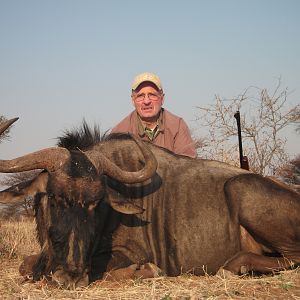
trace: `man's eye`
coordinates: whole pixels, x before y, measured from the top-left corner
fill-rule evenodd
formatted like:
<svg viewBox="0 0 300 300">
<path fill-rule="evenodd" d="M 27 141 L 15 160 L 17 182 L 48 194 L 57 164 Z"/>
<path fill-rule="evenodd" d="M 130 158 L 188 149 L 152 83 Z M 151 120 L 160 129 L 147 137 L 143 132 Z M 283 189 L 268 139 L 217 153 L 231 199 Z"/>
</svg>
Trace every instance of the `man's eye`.
<svg viewBox="0 0 300 300">
<path fill-rule="evenodd" d="M 156 94 L 149 93 L 148 97 L 152 100 L 157 100 L 158 99 L 158 95 Z"/>
</svg>

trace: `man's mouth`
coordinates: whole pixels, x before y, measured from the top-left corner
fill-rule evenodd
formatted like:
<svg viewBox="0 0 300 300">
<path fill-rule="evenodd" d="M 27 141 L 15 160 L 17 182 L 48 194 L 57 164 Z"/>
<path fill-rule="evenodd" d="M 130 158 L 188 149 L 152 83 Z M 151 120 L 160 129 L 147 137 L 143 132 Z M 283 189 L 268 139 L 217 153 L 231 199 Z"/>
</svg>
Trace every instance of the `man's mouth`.
<svg viewBox="0 0 300 300">
<path fill-rule="evenodd" d="M 142 110 L 145 111 L 153 110 L 153 107 L 143 107 Z"/>
</svg>

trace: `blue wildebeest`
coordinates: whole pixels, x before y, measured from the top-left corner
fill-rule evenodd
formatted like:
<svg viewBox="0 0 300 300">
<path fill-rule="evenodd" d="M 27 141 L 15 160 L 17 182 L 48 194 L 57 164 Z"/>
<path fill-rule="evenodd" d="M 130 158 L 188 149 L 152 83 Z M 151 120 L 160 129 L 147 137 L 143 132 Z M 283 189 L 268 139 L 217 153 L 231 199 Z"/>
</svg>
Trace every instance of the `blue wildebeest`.
<svg viewBox="0 0 300 300">
<path fill-rule="evenodd" d="M 0 160 L 0 172 L 10 173 L 43 168 L 41 174 L 21 187 L 14 186 L 0 193 L 0 202 L 17 201 L 27 195 L 34 196 L 38 238 L 41 246 L 41 253 L 23 262 L 23 273 L 31 273 L 36 281 L 42 276 L 52 274 L 55 279 L 66 285 L 84 285 L 91 281 L 102 277 L 109 272 L 118 278 L 118 270 L 129 271 L 124 275 L 131 278 L 137 276 L 145 277 L 154 276 L 160 270 L 172 277 L 184 272 L 192 272 L 198 276 L 205 273 L 214 274 L 221 268 L 237 274 L 253 271 L 268 272 L 289 267 L 300 262 L 300 194 L 267 178 L 217 161 L 194 159 L 174 154 L 169 151 L 138 139 L 128 134 L 109 135 L 102 141 L 95 139 L 87 127 L 80 133 L 70 133 L 61 140 L 60 147 L 44 149 L 12 160 Z"/>
</svg>

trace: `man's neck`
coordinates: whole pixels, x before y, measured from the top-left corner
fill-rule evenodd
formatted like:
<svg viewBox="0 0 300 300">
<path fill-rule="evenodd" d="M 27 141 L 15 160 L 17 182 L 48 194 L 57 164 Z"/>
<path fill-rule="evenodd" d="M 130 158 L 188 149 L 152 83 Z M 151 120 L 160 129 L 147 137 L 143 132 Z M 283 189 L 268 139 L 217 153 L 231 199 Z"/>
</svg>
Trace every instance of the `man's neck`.
<svg viewBox="0 0 300 300">
<path fill-rule="evenodd" d="M 158 115 L 152 118 L 141 118 L 140 116 L 140 119 L 144 127 L 146 127 L 150 129 L 154 129 L 157 126 L 158 122 L 158 121 L 160 114 L 158 114 Z"/>
</svg>

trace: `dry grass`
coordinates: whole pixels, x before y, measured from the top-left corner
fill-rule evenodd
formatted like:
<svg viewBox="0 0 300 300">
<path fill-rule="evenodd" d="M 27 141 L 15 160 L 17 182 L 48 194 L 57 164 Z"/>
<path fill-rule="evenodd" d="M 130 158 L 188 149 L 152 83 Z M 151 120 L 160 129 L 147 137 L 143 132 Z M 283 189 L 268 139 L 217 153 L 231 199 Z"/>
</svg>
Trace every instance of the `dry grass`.
<svg viewBox="0 0 300 300">
<path fill-rule="evenodd" d="M 0 276 L 0 299 L 104 299 L 125 299 L 129 300 L 148 299 L 162 299 L 166 300 L 181 299 L 290 299 L 300 299 L 300 270 L 285 271 L 273 276 L 255 277 L 233 277 L 226 279 L 219 276 L 208 276 L 198 277 L 186 274 L 175 278 L 159 278 L 140 281 L 135 281 L 131 280 L 119 282 L 98 281 L 85 288 L 73 290 L 67 290 L 53 286 L 45 280 L 39 282 L 33 283 L 29 281 L 24 281 L 18 273 L 18 267 L 24 255 L 29 255 L 38 251 L 38 246 L 34 234 L 35 223 L 29 219 L 22 219 L 18 221 L 1 221 L 0 225 L 0 251 L 1 255 L 0 260 L 1 265 Z"/>
<path fill-rule="evenodd" d="M 36 238 L 35 227 L 35 222 L 33 218 L 28 218 L 22 217 L 18 220 L 10 220 L 0 219 L 0 254 L 1 258 L 6 258 L 10 259 L 13 258 L 17 258 L 21 259 L 25 256 L 33 253 L 34 252 L 38 252 L 39 246 Z"/>
</svg>

